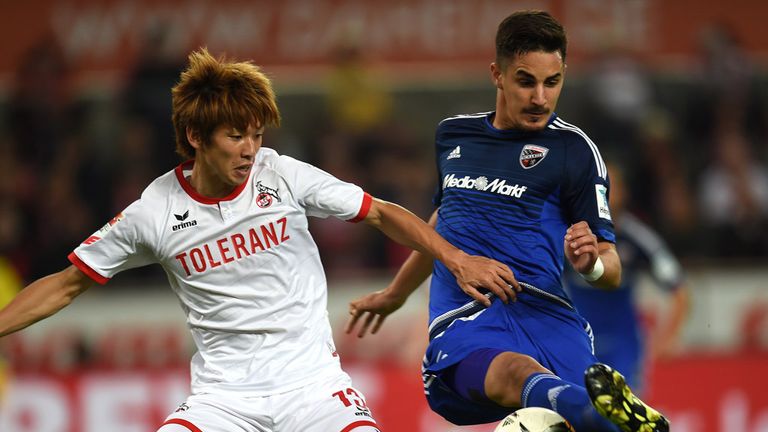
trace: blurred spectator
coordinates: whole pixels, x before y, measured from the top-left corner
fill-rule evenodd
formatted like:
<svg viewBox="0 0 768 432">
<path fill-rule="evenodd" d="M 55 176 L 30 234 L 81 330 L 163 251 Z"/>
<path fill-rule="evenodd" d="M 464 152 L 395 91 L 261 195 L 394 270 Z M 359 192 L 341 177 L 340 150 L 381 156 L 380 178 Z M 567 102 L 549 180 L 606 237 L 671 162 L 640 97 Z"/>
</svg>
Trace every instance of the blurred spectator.
<svg viewBox="0 0 768 432">
<path fill-rule="evenodd" d="M 699 189 L 700 213 L 704 221 L 707 235 L 711 245 L 710 250 L 714 255 L 726 257 L 752 257 L 768 255 L 768 167 L 755 156 L 749 142 L 742 129 L 732 119 L 720 121 L 714 139 L 714 149 L 709 165 L 701 175 Z"/>
<path fill-rule="evenodd" d="M 56 157 L 59 142 L 72 133 L 73 116 L 68 77 L 69 67 L 57 42 L 51 38 L 45 38 L 30 48 L 24 55 L 15 74 L 15 83 L 11 93 L 8 109 L 10 136 L 14 143 L 16 156 L 24 168 L 36 171 L 40 168 L 46 169 Z"/>
<path fill-rule="evenodd" d="M 745 52 L 732 28 L 722 24 L 714 24 L 702 31 L 701 40 L 702 59 L 697 96 L 692 113 L 697 117 L 691 120 L 695 127 L 690 128 L 700 144 L 709 145 L 710 152 L 702 152 L 707 156 L 699 173 L 698 183 L 699 187 L 698 196 L 702 220 L 710 241 L 709 255 L 725 257 L 765 256 L 768 252 L 768 169 L 754 143 L 766 140 L 764 126 L 760 126 L 764 102 L 757 99 L 755 66 Z"/>
<path fill-rule="evenodd" d="M 92 207 L 79 195 L 78 178 L 83 151 L 81 139 L 73 138 L 60 141 L 56 159 L 47 170 L 47 174 L 39 186 L 38 193 L 46 199 L 37 200 L 36 211 L 37 236 L 36 249 L 32 255 L 34 260 L 30 267 L 30 276 L 47 274 L 57 271 L 67 264 L 66 256 L 90 233 L 97 229 L 98 222 L 94 220 Z"/>
<path fill-rule="evenodd" d="M 348 36 L 339 43 L 333 55 L 333 67 L 327 79 L 327 102 L 334 129 L 346 131 L 351 134 L 365 133 L 370 130 L 379 126 L 390 118 L 393 104 L 392 97 L 388 90 L 374 69 L 369 67 L 356 38 Z"/>
<path fill-rule="evenodd" d="M 586 77 L 586 87 L 587 91 L 585 103 L 589 110 L 589 114 L 585 120 L 585 129 L 600 146 L 607 159 L 615 159 L 620 156 L 632 160 L 642 155 L 643 151 L 640 144 L 641 131 L 648 117 L 654 110 L 657 102 L 652 85 L 650 71 L 646 69 L 638 53 L 620 45 L 615 37 L 607 36 L 592 55 L 591 68 Z"/>
<path fill-rule="evenodd" d="M 696 237 L 698 223 L 695 211 L 696 204 L 689 178 L 690 168 L 684 150 L 680 148 L 680 136 L 675 126 L 675 119 L 667 112 L 661 109 L 655 109 L 648 113 L 640 127 L 637 145 L 638 154 L 633 158 L 622 158 L 622 165 L 629 167 L 624 174 L 633 198 L 628 205 L 632 211 L 651 222 L 674 249 L 689 252 L 697 246 L 691 240 Z"/>
<path fill-rule="evenodd" d="M 170 45 L 170 34 L 172 30 L 169 23 L 159 22 L 148 30 L 144 37 L 143 43 L 139 50 L 139 56 L 136 64 L 129 74 L 127 83 L 123 90 L 121 101 L 126 130 L 141 129 L 140 136 L 132 136 L 132 148 L 147 146 L 140 151 L 147 153 L 141 155 L 141 163 L 149 168 L 148 176 L 140 182 L 146 184 L 145 180 L 151 180 L 158 174 L 179 163 L 179 158 L 169 144 L 174 142 L 174 132 L 169 121 L 171 117 L 171 94 L 169 89 L 174 86 L 184 65 L 184 55 Z M 142 142 L 137 142 L 134 138 L 141 138 Z M 121 166 L 126 161 L 120 160 Z"/>
<path fill-rule="evenodd" d="M 29 278 L 59 267 L 64 261 L 49 262 L 47 251 L 62 248 L 61 239 L 68 240 L 70 248 L 80 240 L 87 229 L 89 209 L 79 201 L 75 182 L 81 160 L 78 153 L 79 112 L 70 93 L 69 66 L 59 46 L 52 37 L 46 37 L 30 48 L 20 62 L 8 107 L 10 148 L 7 154 L 15 187 L 10 198 L 23 220 L 17 226 L 21 231 L 16 243 L 17 255 L 31 256 L 28 251 L 34 250 L 34 261 L 19 261 L 18 269 L 24 271 L 23 278 Z M 78 232 L 72 237 L 66 237 L 73 230 Z"/>
<path fill-rule="evenodd" d="M 626 178 L 633 197 L 632 210 L 650 221 L 669 241 L 673 248 L 689 248 L 696 222 L 689 177 L 690 167 L 678 134 L 676 119 L 668 109 L 662 108 L 654 86 L 653 75 L 643 62 L 640 54 L 616 44 L 611 37 L 606 37 L 593 62 L 593 68 L 587 79 L 588 98 L 587 104 L 591 109 L 586 123 L 588 131 L 601 146 L 601 150 L 607 159 L 618 161 L 627 168 Z"/>
<path fill-rule="evenodd" d="M 432 209 L 430 202 L 432 173 L 422 168 L 432 164 L 426 151 L 429 146 L 419 146 L 411 131 L 393 118 L 393 95 L 378 71 L 371 66 L 356 38 L 348 35 L 343 37 L 334 53 L 332 68 L 327 77 L 324 101 L 327 107 L 326 129 L 317 137 L 312 159 L 323 169 L 337 174 L 339 178 L 360 184 L 369 192 L 384 199 L 399 203 L 423 218 L 430 214 Z M 363 269 L 367 272 L 397 268 L 410 251 L 372 230 L 361 230 L 344 227 L 344 235 L 338 235 L 339 221 L 327 220 L 312 221 L 312 231 L 319 245 L 326 269 L 331 276 L 349 276 Z"/>
</svg>

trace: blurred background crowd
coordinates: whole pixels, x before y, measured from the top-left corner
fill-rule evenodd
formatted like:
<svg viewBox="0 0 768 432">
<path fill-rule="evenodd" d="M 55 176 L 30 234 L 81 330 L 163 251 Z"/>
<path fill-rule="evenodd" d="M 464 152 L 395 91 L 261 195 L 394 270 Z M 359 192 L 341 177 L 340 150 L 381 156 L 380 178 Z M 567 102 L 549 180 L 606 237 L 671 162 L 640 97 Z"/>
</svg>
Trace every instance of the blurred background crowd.
<svg viewBox="0 0 768 432">
<path fill-rule="evenodd" d="M 255 61 L 274 79 L 284 127 L 267 131 L 264 145 L 311 163 L 362 187 L 375 196 L 402 204 L 425 219 L 432 213 L 431 197 L 438 182 L 433 157 L 433 134 L 438 121 L 454 114 L 493 110 L 496 89 L 490 83 L 488 65 L 493 59 L 493 34 L 500 19 L 517 8 L 547 8 L 564 23 L 570 38 L 567 79 L 557 112 L 565 120 L 582 128 L 599 147 L 605 159 L 622 167 L 630 190 L 629 209 L 658 231 L 687 268 L 763 268 L 768 257 L 768 35 L 763 28 L 768 6 L 756 0 L 701 4 L 694 10 L 662 0 L 455 0 L 440 2 L 421 0 L 395 2 L 312 0 L 233 2 L 39 0 L 22 4 L 0 3 L 2 48 L 0 56 L 0 282 L 9 291 L 68 265 L 67 256 L 74 247 L 132 202 L 153 179 L 178 165 L 170 116 L 170 92 L 191 50 L 205 44 L 213 54 Z M 331 282 L 381 279 L 392 274 L 409 253 L 374 230 L 333 220 L 313 220 L 311 225 Z M 146 292 L 164 283 L 165 276 L 157 266 L 120 274 L 109 289 Z M 172 337 L 164 342 L 173 347 L 184 345 Z M 758 326 L 767 312 L 761 309 Z"/>
<path fill-rule="evenodd" d="M 558 113 L 580 127 L 598 144 L 606 159 L 624 166 L 632 193 L 631 209 L 659 230 L 683 259 L 760 260 L 768 256 L 768 85 L 764 52 L 745 46 L 739 22 L 711 21 L 696 29 L 675 68 L 664 58 L 648 63 L 649 53 L 629 44 L 615 29 L 594 40 L 571 38 L 573 56 Z M 148 182 L 177 165 L 170 119 L 170 90 L 183 66 L 188 47 L 172 43 L 178 22 L 158 20 L 139 29 L 131 57 L 117 70 L 99 72 L 108 79 L 89 81 L 94 74 L 70 54 L 57 32 L 43 31 L 13 58 L 8 59 L 0 93 L 0 252 L 25 282 L 62 268 L 71 249 L 139 196 Z M 477 67 L 446 78 L 432 78 L 430 68 L 440 77 L 452 63 L 412 66 L 386 63 L 366 46 L 365 29 L 347 25 L 317 64 L 293 67 L 292 73 L 281 74 L 288 67 L 271 66 L 271 58 L 250 57 L 272 75 L 286 124 L 281 130 L 269 131 L 264 144 L 317 165 L 379 196 L 402 204 L 425 218 L 432 212 L 431 199 L 436 183 L 431 136 L 438 121 L 451 114 L 491 110 L 495 89 L 487 83 L 487 63 L 492 60 L 492 39 L 487 39 L 486 62 L 467 63 Z M 406 252 L 365 229 L 340 234 L 334 221 L 317 221 L 314 229 L 330 275 L 346 276 L 391 270 L 401 262 Z M 572 33 L 588 23 L 565 23 Z M 134 272 L 129 277 L 160 274 L 151 270 Z M 212 45 L 213 53 L 233 55 Z M 511 8 L 498 8 L 500 17 Z"/>
</svg>

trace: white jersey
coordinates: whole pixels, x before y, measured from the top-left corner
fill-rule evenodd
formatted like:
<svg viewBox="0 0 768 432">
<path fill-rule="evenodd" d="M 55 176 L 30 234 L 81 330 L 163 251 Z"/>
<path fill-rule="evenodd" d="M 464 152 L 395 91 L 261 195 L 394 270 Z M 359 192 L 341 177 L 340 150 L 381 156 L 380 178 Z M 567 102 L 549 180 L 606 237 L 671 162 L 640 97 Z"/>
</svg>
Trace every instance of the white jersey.
<svg viewBox="0 0 768 432">
<path fill-rule="evenodd" d="M 307 216 L 324 217 L 332 216 L 353 222 L 364 219 L 370 207 L 371 197 L 358 186 L 344 182 L 317 168 L 263 147 L 258 153 L 249 179 L 228 196 L 221 199 L 206 198 L 196 193 L 187 180 L 193 162 L 188 162 L 158 178 L 145 189 L 140 198 L 78 247 L 69 257 L 73 264 L 99 283 L 104 283 L 120 271 L 153 263 L 162 265 L 185 313 L 198 352 L 191 358 L 192 393 L 239 393 L 244 396 L 260 396 L 291 390 L 328 375 L 340 372 L 340 363 L 334 347 L 327 311 L 327 285 L 318 250 L 309 232 Z"/>
</svg>

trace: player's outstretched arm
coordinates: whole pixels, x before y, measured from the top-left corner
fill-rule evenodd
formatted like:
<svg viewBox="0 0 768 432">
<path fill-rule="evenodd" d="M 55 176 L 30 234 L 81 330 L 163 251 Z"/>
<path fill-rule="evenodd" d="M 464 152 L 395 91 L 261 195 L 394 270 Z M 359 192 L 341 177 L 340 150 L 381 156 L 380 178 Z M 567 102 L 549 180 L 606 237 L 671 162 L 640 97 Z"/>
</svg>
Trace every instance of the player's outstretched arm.
<svg viewBox="0 0 768 432">
<path fill-rule="evenodd" d="M 60 272 L 41 278 L 26 287 L 4 308 L 0 312 L 0 336 L 4 336 L 24 328 L 53 314 L 70 304 L 73 299 L 83 292 L 95 282 L 74 266 L 70 266 Z"/>
<path fill-rule="evenodd" d="M 350 302 L 349 307 L 350 316 L 345 328 L 345 333 L 351 333 L 359 323 L 361 323 L 357 333 L 357 337 L 362 337 L 370 330 L 371 335 L 377 333 L 387 316 L 401 307 L 407 299 L 432 273 L 434 257 L 414 249 L 400 268 L 390 284 L 384 289 L 368 294 Z M 434 211 L 428 223 L 432 227 L 436 227 L 437 211 Z"/>
<path fill-rule="evenodd" d="M 452 272 L 462 290 L 471 297 L 488 306 L 491 301 L 479 292 L 480 287 L 489 290 L 505 302 L 515 299 L 520 287 L 511 270 L 503 263 L 484 257 L 469 255 L 452 245 L 438 234 L 434 228 L 404 208 L 392 203 L 374 198 L 370 209 L 366 217 L 365 222 L 378 228 L 389 237 L 401 244 L 431 256 L 440 261 Z"/>
<path fill-rule="evenodd" d="M 614 244 L 606 241 L 598 242 L 597 238 L 592 232 L 586 221 L 580 221 L 568 228 L 564 240 L 564 253 L 574 269 L 578 272 L 591 284 L 597 287 L 609 289 L 617 288 L 621 281 L 621 263 Z"/>
</svg>

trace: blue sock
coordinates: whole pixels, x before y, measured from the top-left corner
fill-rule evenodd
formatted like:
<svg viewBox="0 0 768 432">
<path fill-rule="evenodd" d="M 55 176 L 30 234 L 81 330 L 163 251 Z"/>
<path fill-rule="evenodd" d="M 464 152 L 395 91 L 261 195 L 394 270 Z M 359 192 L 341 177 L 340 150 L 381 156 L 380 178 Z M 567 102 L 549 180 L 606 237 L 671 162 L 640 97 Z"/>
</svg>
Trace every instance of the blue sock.
<svg viewBox="0 0 768 432">
<path fill-rule="evenodd" d="M 563 380 L 555 375 L 544 373 L 534 373 L 527 378 L 522 390 L 521 401 L 522 407 L 543 407 L 557 412 L 569 422 L 576 431 L 613 432 L 620 432 L 619 428 L 600 415 L 594 408 L 584 387 Z"/>
</svg>

